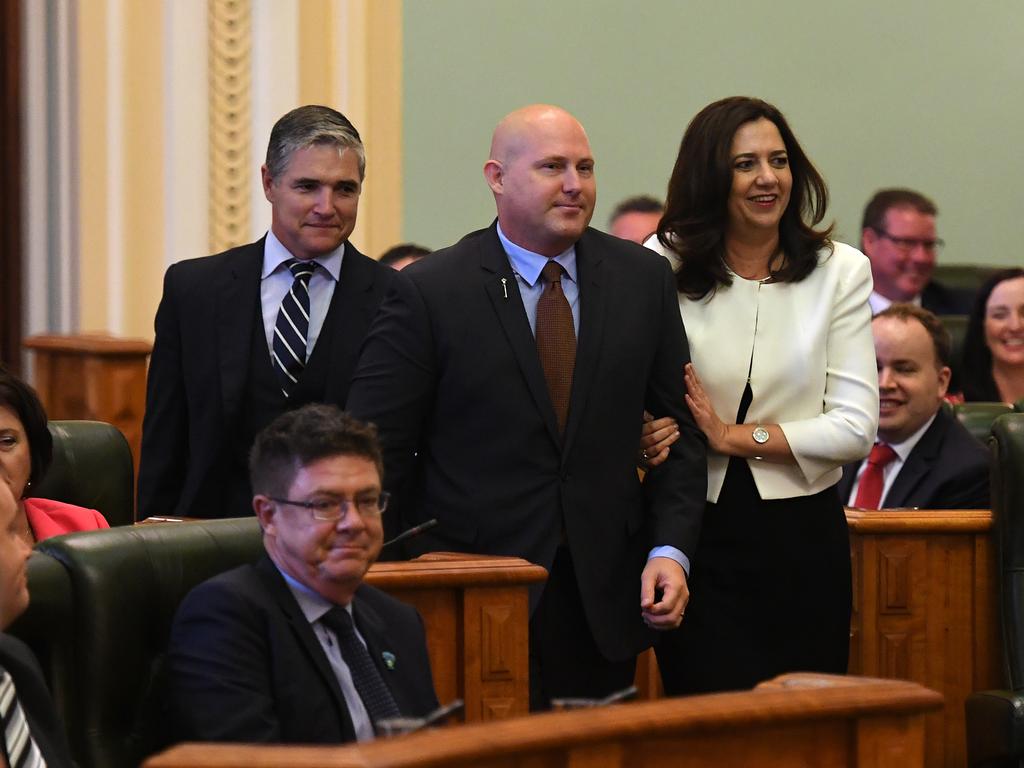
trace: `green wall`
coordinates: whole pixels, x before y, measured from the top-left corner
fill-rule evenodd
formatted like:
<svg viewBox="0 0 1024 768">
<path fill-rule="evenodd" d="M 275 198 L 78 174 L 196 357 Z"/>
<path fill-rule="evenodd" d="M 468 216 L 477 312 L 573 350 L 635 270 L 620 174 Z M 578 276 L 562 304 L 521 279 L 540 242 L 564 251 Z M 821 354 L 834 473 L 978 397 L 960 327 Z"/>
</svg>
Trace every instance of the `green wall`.
<svg viewBox="0 0 1024 768">
<path fill-rule="evenodd" d="M 756 95 L 778 105 L 829 184 L 840 239 L 857 244 L 861 207 L 877 187 L 907 185 L 932 196 L 940 208 L 939 233 L 947 242 L 943 262 L 1024 263 L 1016 251 L 1017 225 L 1024 216 L 1024 1 L 1002 0 L 942 4 L 920 0 L 780 0 L 764 3 L 717 0 L 622 0 L 404 0 L 404 238 L 439 248 L 492 221 L 493 201 L 481 175 L 493 127 L 504 114 L 528 102 L 551 102 L 571 110 L 587 128 L 597 162 L 599 198 L 593 224 L 605 229 L 609 209 L 622 197 L 642 192 L 663 196 L 680 138 L 689 119 L 705 104 L 730 94 Z"/>
</svg>

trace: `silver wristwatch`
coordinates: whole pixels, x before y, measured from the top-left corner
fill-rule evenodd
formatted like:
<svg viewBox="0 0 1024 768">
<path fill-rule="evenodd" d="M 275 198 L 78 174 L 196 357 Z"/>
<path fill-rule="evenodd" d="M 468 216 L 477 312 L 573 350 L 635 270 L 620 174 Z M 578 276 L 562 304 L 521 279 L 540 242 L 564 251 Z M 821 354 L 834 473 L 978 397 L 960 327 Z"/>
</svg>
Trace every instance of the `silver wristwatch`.
<svg viewBox="0 0 1024 768">
<path fill-rule="evenodd" d="M 759 444 L 765 444 L 769 439 L 770 435 L 767 429 L 761 425 L 756 425 L 752 433 L 752 437 L 755 442 Z"/>
</svg>

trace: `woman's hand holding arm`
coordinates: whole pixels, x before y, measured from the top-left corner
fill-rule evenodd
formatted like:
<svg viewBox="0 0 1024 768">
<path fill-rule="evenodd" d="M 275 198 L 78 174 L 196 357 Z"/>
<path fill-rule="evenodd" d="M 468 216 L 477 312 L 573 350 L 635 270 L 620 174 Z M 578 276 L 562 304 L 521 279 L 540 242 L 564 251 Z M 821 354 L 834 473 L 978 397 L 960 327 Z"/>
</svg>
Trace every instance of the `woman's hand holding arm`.
<svg viewBox="0 0 1024 768">
<path fill-rule="evenodd" d="M 697 424 L 708 439 L 709 449 L 722 454 L 747 458 L 756 458 L 783 463 L 794 463 L 795 459 L 785 435 L 778 424 L 760 424 L 769 434 L 767 442 L 759 443 L 753 439 L 755 424 L 725 424 L 715 410 L 692 363 L 686 365 L 684 374 L 687 390 L 686 401 Z"/>
</svg>

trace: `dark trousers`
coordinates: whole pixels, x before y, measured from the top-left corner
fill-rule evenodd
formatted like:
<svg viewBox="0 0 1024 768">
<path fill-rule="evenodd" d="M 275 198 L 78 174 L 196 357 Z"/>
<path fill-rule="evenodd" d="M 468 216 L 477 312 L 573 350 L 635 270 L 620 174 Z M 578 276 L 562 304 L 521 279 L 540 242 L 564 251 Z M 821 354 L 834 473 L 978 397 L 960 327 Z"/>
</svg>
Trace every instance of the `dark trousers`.
<svg viewBox="0 0 1024 768">
<path fill-rule="evenodd" d="M 585 615 L 569 550 L 566 546 L 559 546 L 548 580 L 530 622 L 530 707 L 532 711 L 549 709 L 553 698 L 601 698 L 631 685 L 635 675 L 636 658 L 615 662 L 607 660 L 596 646 Z"/>
</svg>

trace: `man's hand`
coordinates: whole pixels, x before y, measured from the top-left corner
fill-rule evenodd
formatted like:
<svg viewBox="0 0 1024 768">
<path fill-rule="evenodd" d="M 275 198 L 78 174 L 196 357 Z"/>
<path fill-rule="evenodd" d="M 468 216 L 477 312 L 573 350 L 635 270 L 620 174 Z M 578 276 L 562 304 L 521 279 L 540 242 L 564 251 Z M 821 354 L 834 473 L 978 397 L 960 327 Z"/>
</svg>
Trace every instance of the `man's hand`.
<svg viewBox="0 0 1024 768">
<path fill-rule="evenodd" d="M 678 440 L 680 435 L 677 422 L 669 416 L 656 419 L 648 412 L 644 410 L 638 460 L 638 466 L 646 470 L 663 463 L 668 458 L 670 446 Z"/>
<path fill-rule="evenodd" d="M 641 606 L 643 619 L 650 628 L 658 630 L 668 630 L 677 628 L 681 623 L 689 597 L 686 575 L 681 565 L 673 559 L 665 557 L 654 557 L 647 562 L 641 577 Z M 656 590 L 661 590 L 660 600 L 655 601 Z"/>
</svg>

